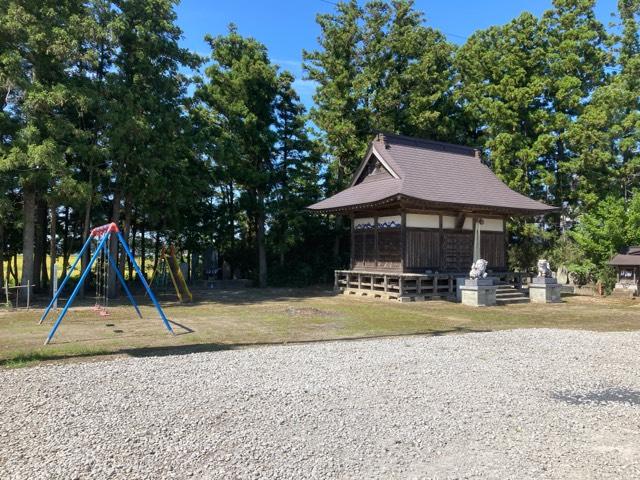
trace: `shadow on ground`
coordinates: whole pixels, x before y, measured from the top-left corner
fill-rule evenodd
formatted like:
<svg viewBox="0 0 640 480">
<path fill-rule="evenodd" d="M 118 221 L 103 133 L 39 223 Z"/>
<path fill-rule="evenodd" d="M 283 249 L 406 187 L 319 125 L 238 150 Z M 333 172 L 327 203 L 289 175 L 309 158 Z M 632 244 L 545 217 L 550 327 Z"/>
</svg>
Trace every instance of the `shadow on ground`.
<svg viewBox="0 0 640 480">
<path fill-rule="evenodd" d="M 397 334 L 388 334 L 320 339 L 246 343 L 206 343 L 129 348 L 122 348 L 111 351 L 96 351 L 67 353 L 57 352 L 48 353 L 44 352 L 35 352 L 31 354 L 20 355 L 5 359 L 0 359 L 0 367 L 20 365 L 26 365 L 34 362 L 75 360 L 101 357 L 105 358 L 124 355 L 136 358 L 158 357 L 199 353 L 225 351 L 244 348 L 267 346 L 298 345 L 333 342 L 345 342 L 419 336 L 434 337 L 456 334 L 471 333 L 487 333 L 493 330 L 462 327 L 456 327 L 448 329 L 428 330 L 420 332 Z M 179 325 L 184 328 L 190 330 L 187 326 Z"/>
<path fill-rule="evenodd" d="M 612 403 L 619 403 L 631 405 L 640 405 L 640 391 L 624 387 L 611 387 L 613 388 L 599 389 L 587 392 L 565 391 L 552 393 L 551 397 L 556 400 L 564 402 L 573 405 L 604 405 Z"/>
<path fill-rule="evenodd" d="M 217 303 L 240 306 L 258 304 L 266 302 L 293 302 L 306 300 L 310 297 L 332 297 L 337 294 L 328 286 L 295 288 L 268 288 L 262 289 L 256 288 L 214 289 L 193 289 L 193 302 L 179 303 L 174 292 L 154 292 L 157 298 L 165 309 L 173 306 L 188 307 L 195 307 L 210 303 Z M 31 308 L 35 310 L 46 308 L 50 300 L 49 296 L 37 295 L 31 300 Z M 76 298 L 73 304 L 74 307 L 92 307 L 96 302 L 95 298 L 89 294 L 82 298 Z M 135 290 L 133 294 L 138 305 L 153 307 L 151 300 L 144 292 Z M 126 306 L 131 304 L 125 294 L 108 301 L 113 306 Z M 68 299 L 66 295 L 58 301 L 60 306 L 64 305 Z"/>
</svg>

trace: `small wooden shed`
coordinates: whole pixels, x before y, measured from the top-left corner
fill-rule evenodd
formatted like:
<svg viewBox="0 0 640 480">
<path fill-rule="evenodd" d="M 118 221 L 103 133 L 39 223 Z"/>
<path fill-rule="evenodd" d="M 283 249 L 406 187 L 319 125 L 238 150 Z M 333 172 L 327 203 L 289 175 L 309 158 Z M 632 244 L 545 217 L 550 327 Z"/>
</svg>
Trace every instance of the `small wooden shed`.
<svg viewBox="0 0 640 480">
<path fill-rule="evenodd" d="M 638 295 L 638 286 L 640 279 L 640 246 L 632 246 L 626 248 L 620 253 L 615 256 L 610 260 L 609 264 L 615 268 L 617 273 L 617 280 L 614 293 L 632 296 Z"/>
<path fill-rule="evenodd" d="M 546 214 L 556 209 L 515 192 L 497 178 L 489 168 L 482 163 L 479 151 L 469 147 L 380 132 L 372 141 L 349 187 L 333 196 L 308 207 L 311 211 L 351 216 L 351 251 L 350 270 L 336 271 L 336 288 L 372 291 L 375 296 L 401 297 L 407 295 L 426 297 L 455 293 L 455 279 L 468 273 L 474 258 L 474 245 L 480 240 L 480 257 L 486 259 L 494 275 L 509 277 L 506 254 L 507 236 L 504 222 L 511 216 L 534 216 Z"/>
</svg>

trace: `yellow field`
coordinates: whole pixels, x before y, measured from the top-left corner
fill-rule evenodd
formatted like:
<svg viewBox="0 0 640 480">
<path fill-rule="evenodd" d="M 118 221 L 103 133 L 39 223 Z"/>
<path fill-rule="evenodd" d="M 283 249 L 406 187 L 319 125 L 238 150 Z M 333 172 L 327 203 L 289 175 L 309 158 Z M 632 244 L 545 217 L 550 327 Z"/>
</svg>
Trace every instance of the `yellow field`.
<svg viewBox="0 0 640 480">
<path fill-rule="evenodd" d="M 145 274 L 149 280 L 153 272 L 153 257 L 147 257 L 145 272 Z M 58 268 L 58 275 L 62 277 L 63 258 L 58 256 L 56 259 L 56 264 Z M 22 267 L 22 255 L 18 255 L 17 259 L 18 275 L 19 280 L 21 279 Z M 78 265 L 72 275 L 72 278 L 77 278 L 80 274 L 80 265 Z M 76 253 L 71 255 L 69 262 L 69 268 L 76 257 Z M 6 276 L 8 269 L 8 265 L 9 261 L 4 261 L 4 271 Z M 50 260 L 50 256 L 47 254 L 47 268 L 49 268 Z M 136 257 L 136 262 L 141 266 L 141 258 Z M 13 286 L 13 277 L 11 277 L 9 283 Z M 0 285 L 4 285 L 4 279 L 1 280 Z M 125 275 L 128 275 L 128 271 L 126 268 Z"/>
</svg>

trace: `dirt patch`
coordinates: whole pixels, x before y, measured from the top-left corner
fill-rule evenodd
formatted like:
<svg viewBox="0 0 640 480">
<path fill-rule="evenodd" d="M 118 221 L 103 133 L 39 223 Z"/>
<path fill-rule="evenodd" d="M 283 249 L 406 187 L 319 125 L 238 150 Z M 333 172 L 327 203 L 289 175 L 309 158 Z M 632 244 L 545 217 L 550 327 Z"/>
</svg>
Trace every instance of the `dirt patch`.
<svg viewBox="0 0 640 480">
<path fill-rule="evenodd" d="M 322 310 L 314 307 L 304 307 L 298 308 L 289 306 L 285 310 L 286 313 L 291 316 L 316 317 L 329 317 L 336 318 L 342 316 L 337 313 L 329 311 Z"/>
</svg>

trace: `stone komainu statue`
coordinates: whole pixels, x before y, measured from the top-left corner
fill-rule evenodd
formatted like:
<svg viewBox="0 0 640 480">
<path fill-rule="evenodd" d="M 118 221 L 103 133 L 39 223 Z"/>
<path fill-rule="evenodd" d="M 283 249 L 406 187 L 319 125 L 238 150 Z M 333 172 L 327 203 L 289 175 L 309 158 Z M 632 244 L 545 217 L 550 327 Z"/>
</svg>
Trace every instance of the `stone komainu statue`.
<svg viewBox="0 0 640 480">
<path fill-rule="evenodd" d="M 537 261 L 538 277 L 544 278 L 548 278 L 552 277 L 552 273 L 550 268 L 549 263 L 546 259 L 541 259 Z"/>
<path fill-rule="evenodd" d="M 486 269 L 488 265 L 487 261 L 483 259 L 477 259 L 472 266 L 469 274 L 469 278 L 474 279 L 483 278 L 487 277 Z"/>
</svg>

